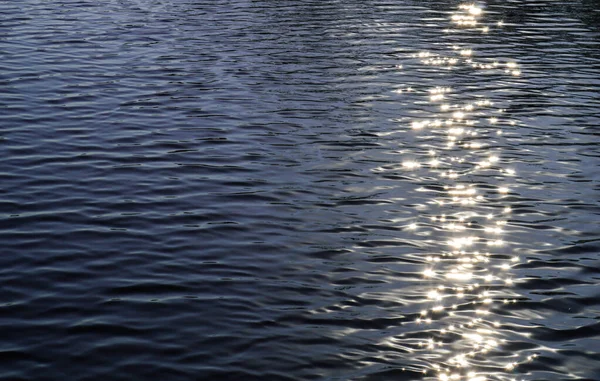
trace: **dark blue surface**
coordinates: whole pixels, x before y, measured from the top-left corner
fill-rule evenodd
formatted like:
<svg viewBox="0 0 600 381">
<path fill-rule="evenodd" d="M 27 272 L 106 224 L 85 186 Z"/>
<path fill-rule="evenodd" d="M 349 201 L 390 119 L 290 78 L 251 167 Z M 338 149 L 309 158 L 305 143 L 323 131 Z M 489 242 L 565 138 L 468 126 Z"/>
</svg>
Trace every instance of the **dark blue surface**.
<svg viewBox="0 0 600 381">
<path fill-rule="evenodd" d="M 600 7 L 595 1 L 531 0 L 481 2 L 483 12 L 474 28 L 453 25 L 451 16 L 470 13 L 454 1 L 352 1 L 26 0 L 0 3 L 0 380 L 437 380 L 456 372 L 449 358 L 471 351 L 471 327 L 498 344 L 473 357 L 461 380 L 471 371 L 488 380 L 600 380 L 600 164 Z M 438 304 L 427 297 L 431 289 L 455 290 L 448 242 L 472 233 L 479 238 L 485 252 L 489 213 L 504 221 L 501 246 L 492 246 L 488 262 L 475 263 L 462 300 L 444 295 L 442 314 L 429 311 Z M 449 148 L 448 126 L 413 129 L 411 123 L 445 118 L 439 106 L 447 101 L 454 109 L 488 99 L 491 105 L 472 111 L 478 136 L 461 137 Z M 474 205 L 452 204 L 451 190 L 461 183 L 485 197 Z M 443 102 L 430 99 L 431 89 L 451 87 Z M 437 57 L 458 59 L 451 69 L 426 60 Z M 498 155 L 488 170 L 470 171 L 491 156 Z M 487 290 L 492 301 L 488 313 L 479 313 Z M 422 276 L 439 254 L 433 279 Z M 445 333 L 451 324 L 464 325 L 459 335 Z M 452 231 L 468 212 L 466 231 Z M 508 62 L 517 62 L 520 75 L 512 75 Z M 427 164 L 434 156 L 442 163 L 439 170 Z M 471 63 L 494 64 L 499 68 L 474 68 Z M 464 149 L 469 142 L 482 143 L 480 148 Z M 460 51 L 473 49 L 472 62 Z M 461 174 L 457 180 L 448 175 L 449 168 Z"/>
</svg>

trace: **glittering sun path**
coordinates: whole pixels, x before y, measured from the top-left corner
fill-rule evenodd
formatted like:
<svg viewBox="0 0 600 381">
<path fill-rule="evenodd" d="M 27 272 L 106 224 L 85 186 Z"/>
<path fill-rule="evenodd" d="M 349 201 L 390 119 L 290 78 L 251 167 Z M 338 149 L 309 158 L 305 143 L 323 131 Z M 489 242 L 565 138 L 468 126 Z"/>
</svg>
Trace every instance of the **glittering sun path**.
<svg viewBox="0 0 600 381">
<path fill-rule="evenodd" d="M 419 342 L 417 351 L 430 353 L 430 367 L 423 370 L 425 379 L 478 381 L 489 380 L 517 380 L 515 370 L 522 362 L 534 360 L 535 354 L 505 354 L 491 359 L 495 353 L 500 353 L 506 340 L 503 335 L 501 318 L 494 312 L 516 302 L 511 286 L 515 280 L 511 276 L 511 269 L 520 259 L 514 255 L 514 243 L 505 242 L 506 235 L 510 233 L 510 225 L 507 221 L 511 213 L 509 202 L 512 182 L 517 174 L 513 169 L 503 164 L 501 148 L 503 132 L 520 123 L 496 102 L 467 88 L 462 89 L 440 86 L 435 86 L 423 91 L 407 88 L 395 90 L 399 92 L 411 92 L 423 102 L 435 107 L 436 111 L 411 122 L 412 133 L 417 135 L 437 136 L 435 146 L 430 143 L 421 145 L 430 157 L 429 161 L 405 159 L 402 164 L 405 171 L 423 171 L 439 185 L 429 203 L 435 214 L 430 215 L 429 220 L 420 220 L 407 227 L 418 232 L 429 229 L 432 236 L 439 237 L 439 252 L 429 253 L 426 258 L 428 264 L 424 270 L 423 308 L 415 323 L 433 334 Z M 472 41 L 482 41 L 504 27 L 502 20 L 486 21 L 484 4 L 463 4 L 450 16 L 447 32 L 459 35 L 458 42 L 465 34 L 470 44 L 448 44 L 447 54 L 423 51 L 408 58 L 414 64 L 434 67 L 442 71 L 468 73 L 480 75 L 482 71 L 503 79 L 521 76 L 521 69 L 515 60 L 479 59 Z M 494 179 L 492 183 L 481 179 Z"/>
</svg>

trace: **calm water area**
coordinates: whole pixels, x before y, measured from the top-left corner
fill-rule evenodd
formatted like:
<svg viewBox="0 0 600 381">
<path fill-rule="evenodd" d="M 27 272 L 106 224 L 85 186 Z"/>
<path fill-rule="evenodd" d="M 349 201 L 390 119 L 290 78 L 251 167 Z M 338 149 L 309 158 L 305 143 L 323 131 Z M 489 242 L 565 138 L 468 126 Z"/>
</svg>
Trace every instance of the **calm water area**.
<svg viewBox="0 0 600 381">
<path fill-rule="evenodd" d="M 0 380 L 352 380 L 529 381 L 600 380 L 600 1 L 591 0 L 483 0 L 474 3 L 451 0 L 0 0 Z"/>
</svg>

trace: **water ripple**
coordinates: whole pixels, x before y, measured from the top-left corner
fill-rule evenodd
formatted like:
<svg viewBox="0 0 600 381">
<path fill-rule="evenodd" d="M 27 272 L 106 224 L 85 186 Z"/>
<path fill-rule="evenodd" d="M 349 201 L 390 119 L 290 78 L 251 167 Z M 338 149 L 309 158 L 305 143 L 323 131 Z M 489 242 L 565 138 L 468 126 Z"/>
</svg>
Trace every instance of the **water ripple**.
<svg viewBox="0 0 600 381">
<path fill-rule="evenodd" d="M 168 380 L 381 380 L 454 379 L 445 369 L 461 365 L 473 342 L 487 352 L 469 359 L 473 373 L 461 379 L 536 380 L 590 380 L 599 379 L 597 335 L 600 198 L 598 87 L 600 64 L 597 8 L 592 0 L 480 1 L 475 8 L 445 1 L 246 1 L 204 2 L 163 0 L 57 1 L 26 0 L 0 3 L 0 176 L 0 217 L 2 222 L 0 378 L 14 380 L 73 380 L 162 378 Z M 490 254 L 472 262 L 465 290 L 452 289 L 458 277 L 448 244 L 458 247 L 476 245 Z M 438 295 L 445 304 L 448 290 L 464 296 L 439 311 Z"/>
</svg>

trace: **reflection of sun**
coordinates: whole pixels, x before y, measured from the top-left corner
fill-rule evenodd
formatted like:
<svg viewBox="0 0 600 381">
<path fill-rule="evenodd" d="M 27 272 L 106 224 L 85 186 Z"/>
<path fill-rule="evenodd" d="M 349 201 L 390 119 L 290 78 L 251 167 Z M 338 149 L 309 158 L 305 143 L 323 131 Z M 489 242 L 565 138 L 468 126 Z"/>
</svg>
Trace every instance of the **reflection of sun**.
<svg viewBox="0 0 600 381">
<path fill-rule="evenodd" d="M 514 257 L 508 259 L 504 254 L 507 244 L 505 237 L 510 230 L 506 218 L 512 212 L 509 205 L 496 210 L 498 203 L 508 201 L 513 192 L 506 183 L 493 186 L 471 182 L 474 176 L 484 176 L 491 179 L 504 179 L 516 175 L 515 169 L 505 167 L 496 147 L 492 153 L 488 147 L 497 145 L 496 141 L 486 144 L 485 138 L 502 134 L 504 127 L 513 126 L 517 123 L 505 114 L 506 110 L 497 108 L 491 100 L 477 96 L 465 103 L 457 99 L 470 93 L 441 86 L 435 86 L 424 93 L 437 112 L 412 122 L 411 126 L 414 131 L 430 131 L 437 136 L 444 137 L 445 142 L 436 147 L 428 146 L 428 160 L 404 160 L 401 167 L 408 171 L 429 171 L 442 185 L 428 204 L 433 207 L 444 208 L 446 212 L 430 217 L 431 223 L 419 225 L 421 234 L 429 225 L 442 235 L 438 240 L 442 250 L 426 256 L 427 267 L 421 273 L 431 286 L 422 293 L 423 302 L 426 306 L 415 319 L 416 323 L 429 325 L 432 335 L 419 342 L 419 348 L 438 354 L 443 360 L 431 361 L 431 367 L 438 380 L 477 381 L 493 380 L 496 376 L 478 370 L 494 350 L 500 348 L 504 340 L 499 323 L 492 321 L 495 305 L 512 301 L 501 294 L 515 282 L 509 271 L 519 259 Z M 472 46 L 452 45 L 450 56 L 424 51 L 412 56 L 424 65 L 450 69 L 460 67 L 511 76 L 520 76 L 521 70 L 515 61 L 494 59 L 479 60 Z M 459 27 L 455 31 L 485 33 L 490 32 L 490 26 L 482 25 L 483 8 L 475 3 L 459 5 L 450 21 Z M 510 363 L 500 366 L 507 370 L 513 370 L 518 364 L 513 358 Z M 416 229 L 417 225 L 413 222 L 408 229 Z M 451 150 L 451 155 L 443 155 L 445 150 Z M 435 331 L 436 324 L 443 326 Z"/>
</svg>

